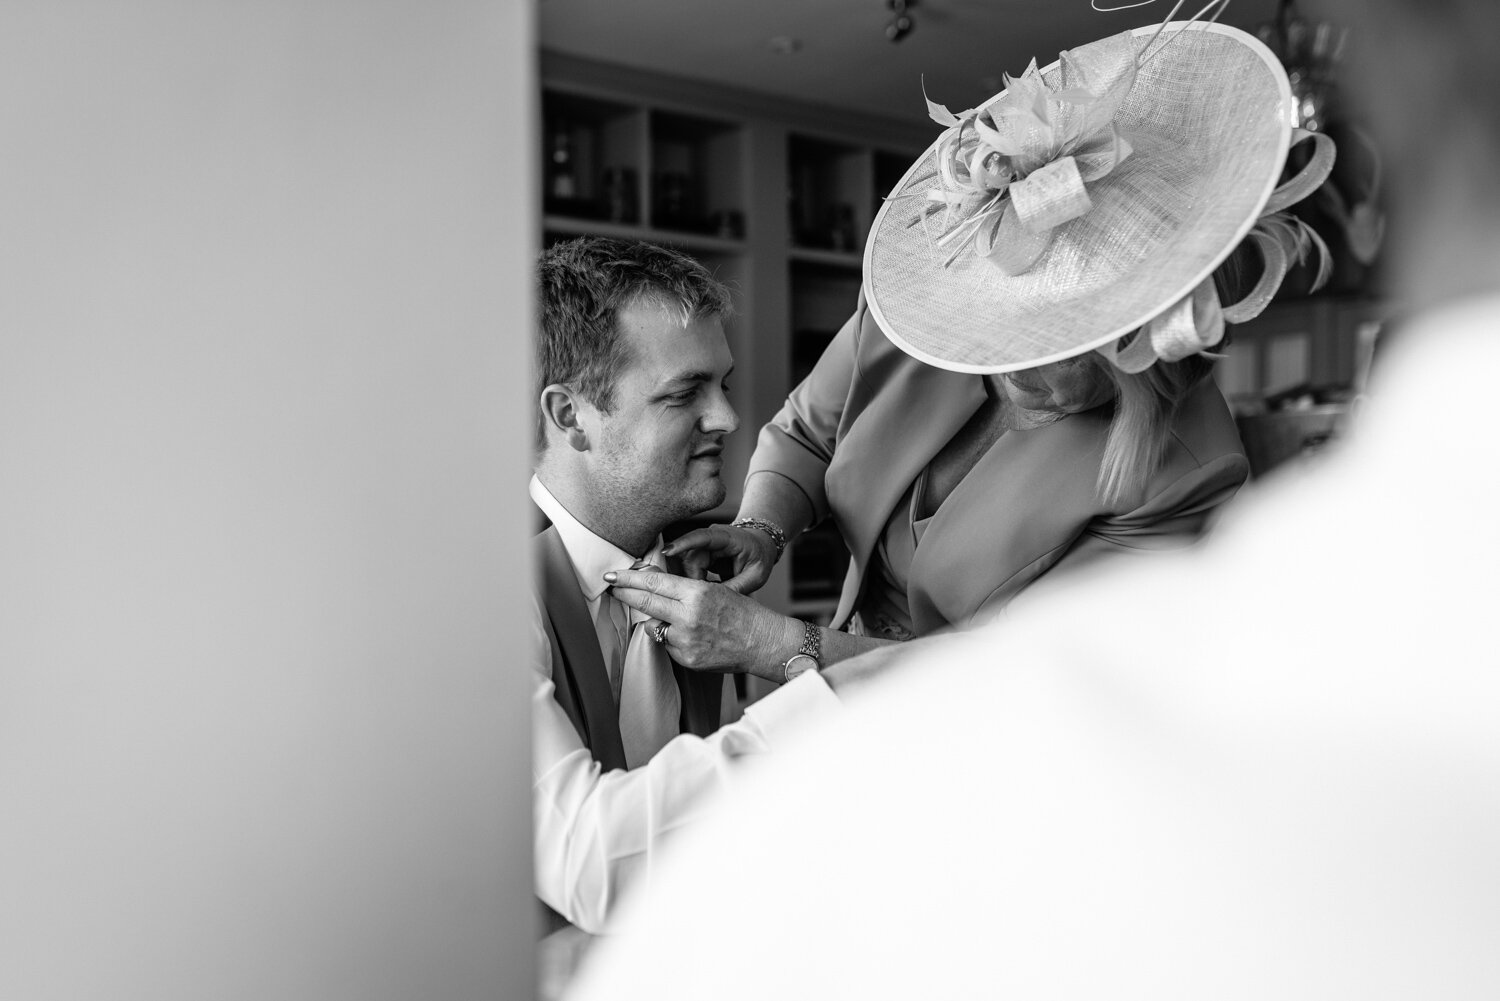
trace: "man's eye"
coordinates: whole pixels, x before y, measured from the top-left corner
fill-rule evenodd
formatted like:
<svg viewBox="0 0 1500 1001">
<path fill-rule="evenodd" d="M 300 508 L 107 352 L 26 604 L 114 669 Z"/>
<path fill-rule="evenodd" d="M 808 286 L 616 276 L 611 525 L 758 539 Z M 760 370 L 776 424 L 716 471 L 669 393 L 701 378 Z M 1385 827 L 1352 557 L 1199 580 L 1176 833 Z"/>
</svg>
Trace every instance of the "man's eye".
<svg viewBox="0 0 1500 1001">
<path fill-rule="evenodd" d="M 670 403 L 677 404 L 685 404 L 690 402 L 695 398 L 697 391 L 693 389 L 669 395 L 667 399 Z"/>
</svg>

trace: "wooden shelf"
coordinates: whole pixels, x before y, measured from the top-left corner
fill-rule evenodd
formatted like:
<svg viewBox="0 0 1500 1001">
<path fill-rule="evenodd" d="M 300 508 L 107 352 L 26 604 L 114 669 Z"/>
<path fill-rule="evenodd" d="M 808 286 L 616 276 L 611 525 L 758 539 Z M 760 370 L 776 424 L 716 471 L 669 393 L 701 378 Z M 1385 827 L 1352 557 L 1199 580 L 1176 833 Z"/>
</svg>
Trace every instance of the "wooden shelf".
<svg viewBox="0 0 1500 1001">
<path fill-rule="evenodd" d="M 550 214 L 543 217 L 544 232 L 562 235 L 592 235 L 643 240 L 689 249 L 724 254 L 739 254 L 747 251 L 744 239 L 728 239 L 698 232 L 660 229 L 641 225 L 631 225 L 586 218 Z"/>
<path fill-rule="evenodd" d="M 787 614 L 793 617 L 807 619 L 819 619 L 825 621 L 836 611 L 838 601 L 837 596 L 827 598 L 811 599 L 795 599 L 790 602 Z"/>
<path fill-rule="evenodd" d="M 788 251 L 788 257 L 790 261 L 839 269 L 845 269 L 862 274 L 863 264 L 863 254 L 855 251 L 839 251 L 792 246 Z"/>
</svg>

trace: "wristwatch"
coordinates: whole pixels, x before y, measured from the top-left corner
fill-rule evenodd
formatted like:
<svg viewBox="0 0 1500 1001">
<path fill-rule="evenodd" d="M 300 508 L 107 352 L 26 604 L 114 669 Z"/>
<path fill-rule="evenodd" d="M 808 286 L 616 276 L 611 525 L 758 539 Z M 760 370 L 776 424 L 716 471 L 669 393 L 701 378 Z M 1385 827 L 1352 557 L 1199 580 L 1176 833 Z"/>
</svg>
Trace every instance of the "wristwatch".
<svg viewBox="0 0 1500 1001">
<path fill-rule="evenodd" d="M 802 644 L 798 651 L 781 665 L 783 674 L 782 683 L 788 682 L 810 670 L 818 670 L 821 666 L 821 630 L 811 622 L 803 621 L 804 632 Z"/>
</svg>

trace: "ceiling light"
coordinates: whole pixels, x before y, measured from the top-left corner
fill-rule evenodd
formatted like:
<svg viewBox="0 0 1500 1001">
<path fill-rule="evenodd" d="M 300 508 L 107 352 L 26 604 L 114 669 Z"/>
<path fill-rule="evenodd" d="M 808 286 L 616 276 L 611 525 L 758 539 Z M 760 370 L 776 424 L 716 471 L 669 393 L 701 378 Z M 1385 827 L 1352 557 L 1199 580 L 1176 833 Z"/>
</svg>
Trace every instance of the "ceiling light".
<svg viewBox="0 0 1500 1001">
<path fill-rule="evenodd" d="M 914 28 L 914 22 L 907 9 L 914 4 L 914 0 L 889 0 L 888 4 L 893 12 L 893 16 L 885 27 L 885 35 L 888 41 L 895 43 L 899 42 L 912 32 Z"/>
</svg>

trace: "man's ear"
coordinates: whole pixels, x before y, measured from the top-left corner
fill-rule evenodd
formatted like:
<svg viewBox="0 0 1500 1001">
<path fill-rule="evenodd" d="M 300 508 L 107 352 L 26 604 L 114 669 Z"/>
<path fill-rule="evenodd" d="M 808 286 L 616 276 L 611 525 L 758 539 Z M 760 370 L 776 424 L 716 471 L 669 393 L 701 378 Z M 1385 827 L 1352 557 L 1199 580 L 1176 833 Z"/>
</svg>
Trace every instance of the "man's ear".
<svg viewBox="0 0 1500 1001">
<path fill-rule="evenodd" d="M 570 447 L 577 451 L 587 451 L 589 447 L 588 433 L 582 422 L 584 401 L 577 399 L 574 390 L 562 384 L 550 384 L 542 390 L 539 403 L 550 436 L 554 432 L 562 435 Z"/>
</svg>

